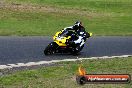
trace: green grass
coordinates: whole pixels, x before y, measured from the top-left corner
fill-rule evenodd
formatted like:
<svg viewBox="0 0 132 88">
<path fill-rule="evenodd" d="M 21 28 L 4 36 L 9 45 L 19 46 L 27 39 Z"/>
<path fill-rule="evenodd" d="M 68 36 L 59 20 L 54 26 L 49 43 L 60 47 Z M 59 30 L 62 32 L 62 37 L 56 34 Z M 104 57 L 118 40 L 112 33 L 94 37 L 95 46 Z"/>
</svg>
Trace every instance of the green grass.
<svg viewBox="0 0 132 88">
<path fill-rule="evenodd" d="M 128 84 L 87 84 L 83 86 L 78 85 L 76 82 L 75 78 L 78 73 L 77 71 L 80 64 L 80 62 L 76 61 L 78 62 L 60 62 L 56 64 L 58 65 L 53 66 L 38 68 L 39 69 L 21 71 L 15 72 L 14 73 L 3 76 L 0 77 L 0 87 L 5 88 L 85 88 L 89 87 L 96 88 L 130 88 L 132 87 L 132 83 Z M 106 59 L 88 60 L 83 60 L 82 63 L 83 66 L 86 70 L 88 75 L 89 74 L 128 74 L 132 75 L 132 57 L 128 57 L 130 58 L 122 58 Z"/>
<path fill-rule="evenodd" d="M 9 7 L 6 7 L 0 8 L 0 35 L 8 35 L 29 36 L 33 35 L 38 36 L 40 35 L 45 36 L 49 36 L 54 35 L 55 32 L 65 27 L 73 25 L 76 20 L 81 20 L 83 23 L 87 31 L 93 32 L 94 35 L 119 35 L 132 36 L 132 0 L 81 0 L 77 0 L 79 1 L 73 0 L 23 0 L 4 0 L 3 4 L 4 4 Z M 23 9 L 19 7 L 13 8 L 14 4 L 17 4 L 14 6 L 19 6 L 26 7 Z M 35 7 L 35 9 L 31 8 Z"/>
<path fill-rule="evenodd" d="M 60 7 L 67 8 L 75 8 L 83 10 L 91 10 L 95 11 L 93 10 L 98 11 L 98 10 L 101 11 L 114 11 L 119 12 L 124 11 L 122 12 L 127 11 L 129 10 L 130 11 L 132 10 L 128 8 L 132 8 L 131 6 L 132 2 L 132 0 L 124 0 L 126 1 L 122 0 L 106 0 L 108 1 L 104 0 L 77 0 L 79 1 L 73 0 L 64 0 L 66 1 L 58 0 L 8 0 L 8 2 L 21 3 L 29 3 L 43 5 L 47 5 Z"/>
</svg>

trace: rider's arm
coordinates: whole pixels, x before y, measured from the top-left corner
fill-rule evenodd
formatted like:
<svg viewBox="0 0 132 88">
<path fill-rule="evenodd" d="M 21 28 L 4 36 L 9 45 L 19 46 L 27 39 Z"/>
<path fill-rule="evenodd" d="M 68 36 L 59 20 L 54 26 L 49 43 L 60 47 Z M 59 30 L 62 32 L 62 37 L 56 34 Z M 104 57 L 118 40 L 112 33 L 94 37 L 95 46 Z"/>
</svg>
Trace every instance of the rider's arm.
<svg viewBox="0 0 132 88">
<path fill-rule="evenodd" d="M 74 26 L 71 26 L 64 28 L 64 30 L 74 30 L 73 27 Z"/>
</svg>

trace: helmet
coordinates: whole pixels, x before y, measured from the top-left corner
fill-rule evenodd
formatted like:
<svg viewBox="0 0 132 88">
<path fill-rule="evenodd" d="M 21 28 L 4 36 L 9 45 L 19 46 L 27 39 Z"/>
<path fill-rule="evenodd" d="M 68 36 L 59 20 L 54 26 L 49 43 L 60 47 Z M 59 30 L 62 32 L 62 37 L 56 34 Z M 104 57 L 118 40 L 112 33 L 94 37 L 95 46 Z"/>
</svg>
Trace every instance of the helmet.
<svg viewBox="0 0 132 88">
<path fill-rule="evenodd" d="M 78 21 L 76 21 L 74 25 L 81 26 L 82 26 L 82 22 Z"/>
<path fill-rule="evenodd" d="M 82 23 L 80 21 L 76 21 L 73 27 L 76 29 L 78 29 L 81 25 L 82 27 Z"/>
</svg>

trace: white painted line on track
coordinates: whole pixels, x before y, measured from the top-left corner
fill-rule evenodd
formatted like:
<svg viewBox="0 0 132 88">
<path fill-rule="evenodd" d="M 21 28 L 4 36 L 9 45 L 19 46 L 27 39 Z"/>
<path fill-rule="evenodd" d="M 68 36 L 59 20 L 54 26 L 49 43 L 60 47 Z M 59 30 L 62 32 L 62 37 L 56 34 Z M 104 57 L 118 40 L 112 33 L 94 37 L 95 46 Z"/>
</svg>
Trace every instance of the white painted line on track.
<svg viewBox="0 0 132 88">
<path fill-rule="evenodd" d="M 5 65 L 0 65 L 0 69 L 4 69 L 11 68 L 13 67 Z"/>
<path fill-rule="evenodd" d="M 93 59 L 104 59 L 115 58 L 119 58 L 132 57 L 132 55 L 122 55 L 120 56 L 107 56 L 97 57 L 83 58 L 78 58 L 77 56 L 77 59 L 68 59 L 58 60 L 44 61 L 34 62 L 22 63 L 10 64 L 4 65 L 0 65 L 0 70 L 5 69 L 9 69 L 17 67 L 23 67 L 34 66 L 39 65 L 48 64 L 60 62 L 67 61 L 75 61 L 80 60 Z"/>
</svg>

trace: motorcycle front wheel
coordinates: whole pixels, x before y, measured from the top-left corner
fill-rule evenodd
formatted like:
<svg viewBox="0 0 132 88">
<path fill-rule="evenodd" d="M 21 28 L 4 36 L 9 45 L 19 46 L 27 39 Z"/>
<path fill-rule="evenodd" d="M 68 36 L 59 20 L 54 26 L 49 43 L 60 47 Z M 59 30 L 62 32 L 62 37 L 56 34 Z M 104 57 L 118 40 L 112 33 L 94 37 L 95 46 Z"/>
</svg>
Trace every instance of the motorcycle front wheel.
<svg viewBox="0 0 132 88">
<path fill-rule="evenodd" d="M 51 43 L 45 48 L 44 53 L 46 55 L 51 55 L 55 53 L 55 43 L 53 42 Z"/>
</svg>

